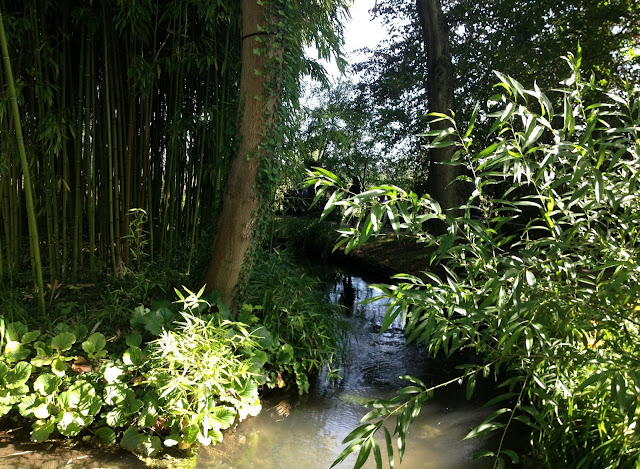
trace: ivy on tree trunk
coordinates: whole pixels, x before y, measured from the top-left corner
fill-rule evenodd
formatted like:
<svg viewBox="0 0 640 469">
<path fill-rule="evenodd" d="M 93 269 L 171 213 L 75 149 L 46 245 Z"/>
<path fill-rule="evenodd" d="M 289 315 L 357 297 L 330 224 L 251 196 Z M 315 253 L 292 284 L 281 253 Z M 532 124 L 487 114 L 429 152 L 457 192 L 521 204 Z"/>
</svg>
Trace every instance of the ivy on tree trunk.
<svg viewBox="0 0 640 469">
<path fill-rule="evenodd" d="M 223 205 L 218 221 L 218 226 L 213 245 L 212 256 L 204 280 L 208 290 L 214 289 L 220 291 L 224 302 L 230 304 L 248 251 L 253 241 L 257 217 L 260 207 L 260 196 L 257 186 L 258 172 L 265 152 L 266 140 L 275 121 L 275 110 L 280 99 L 279 93 L 267 93 L 268 80 L 279 80 L 274 75 L 278 70 L 269 70 L 274 54 L 282 54 L 282 50 L 276 50 L 268 43 L 271 39 L 268 26 L 265 22 L 265 6 L 256 0 L 242 0 L 243 33 L 242 50 L 242 65 L 240 83 L 240 118 L 238 150 L 229 172 Z"/>
</svg>

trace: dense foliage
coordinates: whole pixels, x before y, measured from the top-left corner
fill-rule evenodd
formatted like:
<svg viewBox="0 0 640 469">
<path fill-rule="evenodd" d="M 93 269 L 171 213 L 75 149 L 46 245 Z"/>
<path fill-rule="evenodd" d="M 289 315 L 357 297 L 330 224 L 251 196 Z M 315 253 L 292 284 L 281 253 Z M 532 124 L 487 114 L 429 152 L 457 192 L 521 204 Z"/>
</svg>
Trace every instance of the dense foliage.
<svg viewBox="0 0 640 469">
<path fill-rule="evenodd" d="M 537 1 L 519 0 L 478 2 L 466 0 L 440 0 L 449 30 L 455 99 L 454 111 L 459 119 L 468 120 L 476 102 L 481 102 L 482 108 L 493 91 L 493 70 L 498 70 L 515 78 L 528 87 L 532 87 L 535 79 L 543 89 L 555 85 L 563 66 L 560 56 L 580 43 L 583 49 L 586 69 L 593 70 L 600 86 L 621 86 L 637 74 L 639 38 L 640 10 L 635 2 L 626 0 L 613 2 L 591 1 Z M 402 153 L 407 161 L 403 162 L 410 188 L 417 192 L 429 191 L 425 184 L 430 154 L 417 135 L 427 126 L 424 117 L 430 108 L 427 94 L 428 78 L 426 49 L 414 0 L 378 0 L 371 13 L 385 22 L 390 38 L 377 46 L 368 48 L 369 58 L 352 67 L 359 77 L 357 101 L 361 107 L 374 108 L 374 117 L 369 126 L 376 129 L 378 143 Z"/>
<path fill-rule="evenodd" d="M 260 347 L 251 337 L 244 324 L 223 319 L 217 308 L 203 315 L 199 312 L 204 301 L 191 292 L 183 297 L 180 311 L 162 306 L 152 311 L 141 306 L 132 313 L 131 325 L 138 330 L 128 335 L 123 343 L 111 343 L 102 333 L 88 330 L 86 326 L 60 323 L 51 331 L 31 329 L 22 322 L 6 322 L 0 317 L 0 377 L 2 381 L 1 414 L 16 418 L 16 413 L 32 422 L 31 440 L 46 441 L 53 433 L 68 437 L 88 432 L 104 444 L 118 443 L 124 448 L 149 456 L 157 454 L 163 445 L 187 448 L 197 441 L 206 444 L 222 441 L 222 431 L 235 421 L 260 411 L 255 377 L 261 366 L 253 357 Z"/>
<path fill-rule="evenodd" d="M 148 243 L 143 250 L 149 261 L 190 266 L 197 243 L 210 232 L 210 219 L 216 215 L 225 175 L 235 144 L 240 24 L 238 2 L 138 2 L 69 0 L 58 4 L 34 1 L 5 2 L 2 8 L 25 143 L 34 190 L 35 216 L 42 246 L 45 278 L 51 285 L 82 274 L 104 272 L 116 276 L 141 267 L 141 262 L 130 255 L 129 225 L 141 208 L 147 214 L 143 224 Z M 0 96 L 0 133 L 3 143 L 0 152 L 0 218 L 3 228 L 0 237 L 0 277 L 14 282 L 24 270 L 28 252 L 25 197 L 8 94 Z M 1 71 L 0 86 L 7 86 L 5 69 Z"/>
<path fill-rule="evenodd" d="M 448 131 L 426 133 L 436 138 L 431 145 L 457 145 L 456 161 L 469 171 L 464 178 L 472 192 L 460 214 L 442 213 L 436 201 L 392 186 L 374 187 L 356 196 L 335 187 L 342 185 L 338 177 L 318 168 L 308 180 L 320 190 L 332 192 L 324 213 L 341 206 L 346 224 L 340 231 L 347 250 L 354 249 L 379 232 L 385 216 L 395 232 L 415 235 L 434 251 L 422 278 L 400 275 L 395 285 L 379 285 L 380 297 L 391 300 L 382 328 L 401 315 L 408 340 L 423 342 L 431 354 L 451 354 L 470 348 L 482 361 L 461 366 L 460 377 L 471 396 L 478 378 L 494 376 L 500 393 L 487 404 L 495 410 L 469 437 L 502 432 L 496 450 L 483 454 L 494 458 L 494 467 L 503 467 L 505 457 L 518 463 L 520 456 L 506 446 L 505 436 L 517 421 L 531 429 L 532 458 L 547 467 L 636 467 L 640 458 L 640 434 L 637 426 L 640 377 L 637 343 L 639 336 L 640 273 L 637 221 L 640 215 L 637 192 L 640 163 L 640 89 L 602 89 L 580 75 L 581 56 L 568 58 L 573 74 L 556 90 L 545 95 L 538 87 L 527 89 L 510 77 L 499 74 L 498 94 L 490 99 L 490 145 L 476 149 L 474 125 L 480 117 L 475 112 L 468 129 L 459 131 L 453 118 L 443 115 L 431 116 L 451 123 Z M 371 402 L 372 411 L 364 417 L 363 424 L 344 441 L 349 444 L 340 458 L 360 450 L 359 467 L 373 450 L 377 464 L 381 468 L 381 452 L 374 435 L 385 420 L 397 416 L 398 451 L 402 458 L 406 429 L 432 391 L 414 379 L 395 399 Z M 446 224 L 446 232 L 435 237 L 424 229 L 427 221 Z M 390 433 L 385 429 L 389 458 L 393 458 Z M 552 102 L 561 103 L 559 112 Z"/>
<path fill-rule="evenodd" d="M 254 259 L 253 274 L 249 280 L 245 300 L 251 303 L 260 304 L 245 321 L 249 323 L 259 322 L 264 325 L 264 338 L 272 352 L 265 366 L 268 371 L 267 383 L 275 384 L 279 387 L 295 383 L 301 395 L 309 390 L 309 377 L 321 370 L 323 366 L 330 366 L 340 358 L 345 340 L 346 325 L 336 305 L 330 303 L 321 280 L 304 270 L 289 252 L 285 251 L 263 252 Z M 241 313 L 240 318 L 246 317 Z"/>
<path fill-rule="evenodd" d="M 0 320 L 0 418 L 27 418 L 32 424 L 31 440 L 40 442 L 55 436 L 91 435 L 98 442 L 111 445 L 117 442 L 121 447 L 146 456 L 156 455 L 165 447 L 189 448 L 196 443 L 207 445 L 222 442 L 222 431 L 261 409 L 258 393 L 260 387 L 297 387 L 300 393 L 308 392 L 310 376 L 335 359 L 340 350 L 342 328 L 335 309 L 326 303 L 315 278 L 294 267 L 291 260 L 271 259 L 267 256 L 260 267 L 272 267 L 261 276 L 268 285 L 252 283 L 253 291 L 264 295 L 265 306 L 243 305 L 236 321 L 231 320 L 231 311 L 219 302 L 219 293 L 203 298 L 202 292 L 177 291 L 179 302 L 157 302 L 152 308 L 138 307 L 130 314 L 130 332 L 123 340 L 113 341 L 101 333 L 79 324 L 73 326 L 60 322 L 52 330 L 29 328 L 24 322 Z"/>
</svg>

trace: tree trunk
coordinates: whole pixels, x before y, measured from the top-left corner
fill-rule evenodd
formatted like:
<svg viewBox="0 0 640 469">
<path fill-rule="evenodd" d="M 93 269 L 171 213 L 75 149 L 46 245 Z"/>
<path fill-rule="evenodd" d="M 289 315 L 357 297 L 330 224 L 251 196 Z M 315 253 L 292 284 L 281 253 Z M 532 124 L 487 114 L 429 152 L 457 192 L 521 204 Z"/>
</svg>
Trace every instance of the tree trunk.
<svg viewBox="0 0 640 469">
<path fill-rule="evenodd" d="M 450 55 L 449 28 L 442 11 L 440 0 L 416 0 L 425 43 L 427 50 L 428 72 L 428 92 L 430 112 L 435 112 L 450 115 L 454 107 L 454 87 L 453 68 Z M 439 202 L 443 212 L 458 206 L 463 202 L 462 191 L 458 183 L 454 181 L 460 173 L 459 167 L 443 164 L 450 161 L 455 151 L 453 146 L 442 148 L 432 148 L 428 180 L 429 194 Z M 432 130 L 443 130 L 449 127 L 449 123 L 444 120 L 430 124 Z"/>
<path fill-rule="evenodd" d="M 276 93 L 265 94 L 265 68 L 269 60 L 269 54 L 263 53 L 257 55 L 254 50 L 264 48 L 268 35 L 264 33 L 266 24 L 259 25 L 263 20 L 265 12 L 264 6 L 256 0 L 242 0 L 243 30 L 242 53 L 242 66 L 240 84 L 240 122 L 238 150 L 229 172 L 223 205 L 218 221 L 218 229 L 214 240 L 212 256 L 204 281 L 208 290 L 220 290 L 224 302 L 231 304 L 235 288 L 248 250 L 253 240 L 255 218 L 260 207 L 259 196 L 256 183 L 260 160 L 264 157 L 261 147 L 274 120 L 273 115 L 279 99 Z"/>
</svg>

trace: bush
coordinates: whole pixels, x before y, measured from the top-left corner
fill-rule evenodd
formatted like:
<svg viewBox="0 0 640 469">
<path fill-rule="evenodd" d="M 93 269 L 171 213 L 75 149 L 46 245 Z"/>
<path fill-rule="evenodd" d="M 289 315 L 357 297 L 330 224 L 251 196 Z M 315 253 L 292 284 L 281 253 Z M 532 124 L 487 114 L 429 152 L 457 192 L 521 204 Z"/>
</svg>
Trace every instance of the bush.
<svg viewBox="0 0 640 469">
<path fill-rule="evenodd" d="M 417 236 L 434 250 L 432 261 L 438 273 L 425 272 L 426 281 L 405 275 L 397 276 L 397 285 L 379 285 L 380 297 L 392 300 L 382 327 L 387 327 L 395 317 L 402 316 L 409 341 L 422 341 L 433 355 L 471 349 L 482 357 L 482 363 L 467 363 L 459 372 L 471 396 L 478 376 L 495 375 L 501 393 L 488 403 L 497 410 L 467 436 L 482 437 L 495 430 L 503 434 L 496 452 L 484 452 L 501 468 L 506 457 L 518 463 L 520 456 L 504 446 L 504 436 L 517 420 L 530 428 L 534 458 L 546 467 L 636 467 L 640 460 L 640 429 L 636 424 L 640 411 L 640 352 L 636 345 L 640 337 L 640 268 L 638 176 L 640 172 L 640 90 L 604 90 L 581 78 L 579 54 L 568 58 L 573 75 L 548 96 L 538 89 L 528 90 L 511 78 L 498 74 L 501 94 L 490 98 L 497 110 L 490 115 L 492 143 L 480 151 L 473 151 L 475 113 L 467 130 L 459 131 L 453 119 L 442 114 L 433 117 L 451 123 L 447 131 L 426 133 L 436 138 L 431 145 L 457 145 L 456 161 L 467 166 L 466 180 L 470 188 L 468 204 L 447 214 L 428 196 L 420 197 L 393 186 L 374 187 L 352 198 L 345 191 L 346 185 L 327 170 L 316 169 L 308 179 L 318 190 L 333 192 L 323 211 L 326 215 L 338 205 L 346 208 L 345 222 L 356 226 L 340 230 L 348 250 L 356 248 L 380 230 L 384 213 L 395 231 Z M 397 415 L 396 431 L 402 457 L 406 429 L 431 391 L 416 379 L 394 399 L 369 403 L 373 410 L 344 442 L 349 444 L 339 459 L 359 450 L 358 466 L 373 452 L 381 468 L 380 449 L 373 436 L 385 420 Z M 423 223 L 436 219 L 446 224 L 446 233 L 435 237 L 426 231 Z M 557 113 L 552 102 L 559 103 L 562 110 Z M 388 444 L 392 436 L 385 430 Z"/>
<path fill-rule="evenodd" d="M 133 314 L 131 324 L 142 332 L 128 335 L 124 344 L 110 344 L 101 332 L 90 333 L 85 326 L 58 325 L 52 333 L 31 330 L 21 322 L 6 323 L 0 316 L 0 417 L 17 412 L 32 422 L 31 440 L 45 441 L 55 432 L 69 438 L 88 431 L 99 441 L 108 444 L 119 442 L 122 447 L 147 456 L 155 455 L 165 446 L 189 447 L 197 441 L 203 444 L 218 443 L 222 438 L 221 432 L 236 421 L 259 412 L 258 385 L 254 377 L 261 373 L 261 363 L 253 358 L 261 352 L 243 324 L 224 319 L 221 311 L 208 312 L 209 307 L 198 294 L 187 291 L 187 295 L 180 294 L 182 307 L 177 313 L 164 306 L 152 311 L 139 306 Z M 183 318 L 174 322 L 174 316 Z"/>
<path fill-rule="evenodd" d="M 255 259 L 245 298 L 246 303 L 258 303 L 262 305 L 249 313 L 246 305 L 238 318 L 251 323 L 258 322 L 265 328 L 256 330 L 255 334 L 263 334 L 261 344 L 269 354 L 264 366 L 267 373 L 266 385 L 282 387 L 292 384 L 293 379 L 301 394 L 309 390 L 309 376 L 320 371 L 325 364 L 330 367 L 332 363 L 341 353 L 345 338 L 346 324 L 337 306 L 330 303 L 322 282 L 299 266 L 291 255 L 285 251 L 266 252 L 262 251 Z"/>
</svg>

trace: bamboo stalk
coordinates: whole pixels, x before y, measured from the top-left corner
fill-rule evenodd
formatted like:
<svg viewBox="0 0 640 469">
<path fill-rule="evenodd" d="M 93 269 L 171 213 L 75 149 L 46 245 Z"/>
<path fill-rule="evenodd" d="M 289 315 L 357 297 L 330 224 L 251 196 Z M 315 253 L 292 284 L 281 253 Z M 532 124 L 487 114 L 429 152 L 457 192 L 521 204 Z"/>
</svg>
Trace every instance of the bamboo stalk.
<svg viewBox="0 0 640 469">
<path fill-rule="evenodd" d="M 85 151 L 86 169 L 88 192 L 87 196 L 88 202 L 87 212 L 88 222 L 89 254 L 90 275 L 95 276 L 96 272 L 96 265 L 95 252 L 96 248 L 95 211 L 95 172 L 94 157 L 96 150 L 96 108 L 95 59 L 94 54 L 91 54 L 93 38 L 90 38 L 89 46 L 86 51 L 87 57 L 87 66 L 90 66 L 90 80 L 87 80 L 86 87 L 87 105 L 85 111 Z"/>
<path fill-rule="evenodd" d="M 82 223 L 82 202 L 85 191 L 81 176 L 83 141 L 84 135 L 88 130 L 84 125 L 83 106 L 84 100 L 84 92 L 83 87 L 88 78 L 84 76 L 90 72 L 86 66 L 86 53 L 87 32 L 85 28 L 82 35 L 80 53 L 80 60 L 78 78 L 78 95 L 77 118 L 78 128 L 75 136 L 74 159 L 74 182 L 75 186 L 74 191 L 74 216 L 73 239 L 73 259 L 72 276 L 75 280 L 77 276 L 79 264 L 81 260 L 82 250 L 82 239 L 81 235 Z"/>
<path fill-rule="evenodd" d="M 29 233 L 32 256 L 34 260 L 34 265 L 36 272 L 35 286 L 36 286 L 41 314 L 46 316 L 46 308 L 44 296 L 44 290 L 37 224 L 36 220 L 30 172 L 23 137 L 16 92 L 5 33 L 2 13 L 0 10 L 0 47 L 2 52 L 5 69 L 6 79 L 9 90 L 10 103 L 14 122 L 19 153 L 22 166 L 27 209 L 27 217 L 29 228 Z"/>
<path fill-rule="evenodd" d="M 107 143 L 106 141 L 108 160 L 108 184 L 107 188 L 108 200 L 109 242 L 113 272 L 117 277 L 116 247 L 114 224 L 113 179 L 113 146 L 111 100 L 112 90 L 110 84 L 109 53 L 107 45 L 107 15 L 106 8 L 103 4 L 103 42 L 104 64 L 104 79 L 105 110 L 106 114 L 105 118 L 107 129 Z"/>
</svg>

